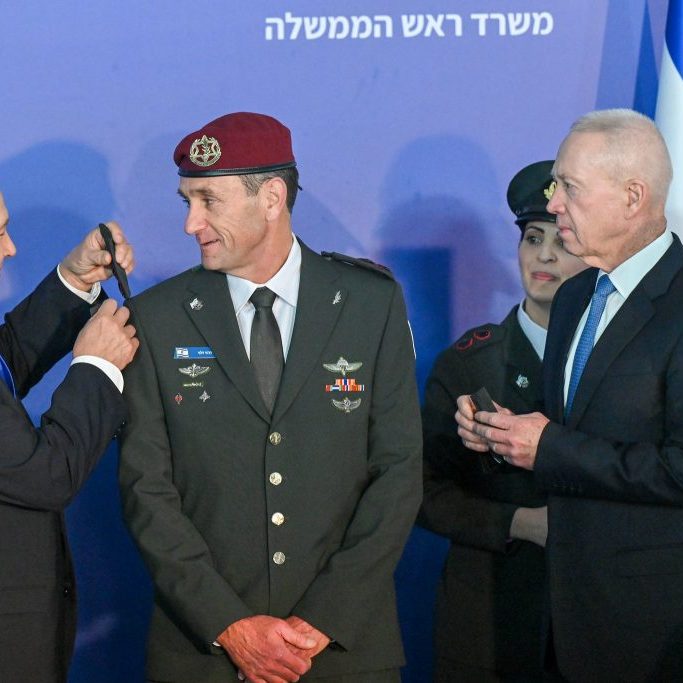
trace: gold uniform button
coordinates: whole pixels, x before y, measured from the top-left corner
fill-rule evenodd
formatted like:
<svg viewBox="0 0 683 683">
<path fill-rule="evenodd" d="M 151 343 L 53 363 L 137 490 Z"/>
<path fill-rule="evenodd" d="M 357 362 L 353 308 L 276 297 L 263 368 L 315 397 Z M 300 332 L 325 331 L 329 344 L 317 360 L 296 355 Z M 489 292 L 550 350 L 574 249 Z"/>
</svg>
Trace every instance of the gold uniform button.
<svg viewBox="0 0 683 683">
<path fill-rule="evenodd" d="M 283 524 L 285 520 L 285 516 L 280 512 L 277 512 L 272 515 L 271 520 L 274 525 L 279 526 Z"/>
<path fill-rule="evenodd" d="M 273 558 L 273 562 L 278 565 L 280 565 L 284 564 L 286 560 L 286 555 L 282 552 L 279 551 L 274 553 Z"/>
<path fill-rule="evenodd" d="M 269 435 L 269 440 L 271 444 L 276 446 L 280 444 L 282 439 L 282 435 L 278 432 L 274 432 Z"/>
<path fill-rule="evenodd" d="M 282 483 L 283 479 L 282 475 L 278 472 L 274 472 L 269 475 L 269 480 L 271 484 L 275 486 L 278 486 Z"/>
</svg>

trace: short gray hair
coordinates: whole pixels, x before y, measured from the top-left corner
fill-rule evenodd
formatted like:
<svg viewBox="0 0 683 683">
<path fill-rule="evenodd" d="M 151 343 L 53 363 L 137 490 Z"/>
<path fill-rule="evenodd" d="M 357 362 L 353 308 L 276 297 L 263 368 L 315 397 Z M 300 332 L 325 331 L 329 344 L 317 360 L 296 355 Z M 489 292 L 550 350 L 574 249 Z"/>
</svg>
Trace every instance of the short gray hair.
<svg viewBox="0 0 683 683">
<path fill-rule="evenodd" d="M 290 167 L 274 171 L 244 175 L 240 175 L 239 177 L 248 195 L 253 196 L 257 194 L 261 186 L 267 181 L 273 178 L 279 178 L 283 180 L 287 189 L 286 207 L 291 215 L 297 194 L 299 175 L 296 167 Z"/>
<path fill-rule="evenodd" d="M 654 197 L 664 202 L 667 196 L 673 175 L 672 163 L 665 141 L 652 119 L 631 109 L 621 108 L 592 111 L 576 120 L 570 128 L 570 135 L 574 133 L 598 133 L 603 135 L 606 143 L 606 159 L 610 173 L 617 180 L 623 180 L 630 177 L 639 177 L 647 182 Z"/>
</svg>

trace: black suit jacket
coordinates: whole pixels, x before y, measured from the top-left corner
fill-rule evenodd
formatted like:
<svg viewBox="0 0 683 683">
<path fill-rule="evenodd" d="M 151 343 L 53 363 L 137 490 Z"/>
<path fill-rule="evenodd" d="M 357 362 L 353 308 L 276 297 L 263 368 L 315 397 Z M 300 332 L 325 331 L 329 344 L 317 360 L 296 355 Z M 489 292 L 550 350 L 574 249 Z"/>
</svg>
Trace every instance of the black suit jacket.
<svg viewBox="0 0 683 683">
<path fill-rule="evenodd" d="M 560 672 L 571 681 L 683 681 L 683 250 L 677 236 L 673 244 L 633 291 L 597 342 L 583 374 L 567 424 L 562 424 L 564 369 L 573 334 L 592 294 L 598 272 L 590 268 L 563 284 L 553 303 L 545 357 L 545 399 L 550 423 L 541 435 L 535 469 L 537 480 L 549 493 L 549 522 L 548 553 L 552 634 Z"/>
<path fill-rule="evenodd" d="M 88 475 L 124 417 L 125 409 L 122 397 L 112 382 L 97 368 L 84 364 L 73 365 L 53 396 L 50 409 L 42 416 L 40 428 L 35 428 L 19 400 L 72 346 L 77 334 L 90 315 L 90 307 L 63 286 L 55 272 L 43 281 L 31 295 L 5 316 L 5 324 L 0 325 L 0 351 L 12 371 L 18 396 L 14 397 L 3 381 L 0 385 L 0 680 L 48 683 L 65 680 L 75 629 L 74 577 L 69 556 L 62 512 Z"/>
<path fill-rule="evenodd" d="M 525 541 L 509 541 L 510 523 L 518 506 L 536 507 L 545 505 L 545 496 L 535 485 L 533 473 L 502 464 L 492 471 L 482 466 L 483 457 L 463 447 L 454 418 L 457 397 L 486 387 L 494 400 L 517 413 L 526 413 L 541 409 L 541 361 L 518 324 L 516 306 L 500 325 L 486 325 L 470 330 L 437 358 L 427 383 L 423 413 L 424 449 L 424 500 L 418 521 L 425 527 L 451 539 L 451 546 L 439 588 L 436 608 L 435 641 L 437 657 L 503 673 L 540 673 L 539 658 L 544 585 L 544 549 Z"/>
<path fill-rule="evenodd" d="M 230 623 L 253 614 L 298 615 L 337 641 L 317 657 L 312 668 L 316 675 L 358 672 L 400 666 L 402 654 L 394 601 L 393 572 L 420 502 L 421 446 L 413 351 L 400 288 L 392 279 L 359 267 L 323 258 L 302 246 L 301 280 L 293 335 L 273 415 L 264 407 L 241 339 L 225 275 L 198 268 L 182 274 L 132 299 L 131 305 L 141 340 L 140 352 L 126 372 L 126 394 L 132 415 L 123 434 L 120 469 L 124 514 L 155 582 L 156 600 L 148 645 L 148 675 L 157 681 L 236 681 L 236 672 L 226 654 L 211 643 Z M 216 358 L 175 360 L 175 347 L 210 347 Z M 327 390 L 340 379 L 355 380 L 361 391 L 341 392 Z M 345 374 L 325 368 L 341 359 L 363 365 Z M 273 514 L 284 514 L 284 523 L 275 524 Z"/>
</svg>

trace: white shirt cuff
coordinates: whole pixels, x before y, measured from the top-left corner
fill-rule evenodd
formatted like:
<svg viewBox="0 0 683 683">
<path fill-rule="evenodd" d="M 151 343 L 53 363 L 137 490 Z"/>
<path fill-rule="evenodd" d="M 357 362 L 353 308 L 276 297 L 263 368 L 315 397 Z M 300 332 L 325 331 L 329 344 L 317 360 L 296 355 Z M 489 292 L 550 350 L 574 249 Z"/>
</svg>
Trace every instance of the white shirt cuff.
<svg viewBox="0 0 683 683">
<path fill-rule="evenodd" d="M 93 304 L 99 296 L 101 291 L 101 285 L 99 281 L 95 283 L 89 292 L 85 292 L 74 287 L 67 282 L 61 273 L 59 264 L 57 267 L 57 273 L 60 280 L 65 287 L 88 303 L 89 304 Z"/>
<path fill-rule="evenodd" d="M 82 355 L 72 359 L 71 365 L 79 363 L 87 363 L 96 366 L 105 373 L 110 380 L 114 383 L 118 390 L 122 393 L 124 386 L 124 381 L 121 371 L 112 363 L 100 357 L 88 355 Z"/>
</svg>

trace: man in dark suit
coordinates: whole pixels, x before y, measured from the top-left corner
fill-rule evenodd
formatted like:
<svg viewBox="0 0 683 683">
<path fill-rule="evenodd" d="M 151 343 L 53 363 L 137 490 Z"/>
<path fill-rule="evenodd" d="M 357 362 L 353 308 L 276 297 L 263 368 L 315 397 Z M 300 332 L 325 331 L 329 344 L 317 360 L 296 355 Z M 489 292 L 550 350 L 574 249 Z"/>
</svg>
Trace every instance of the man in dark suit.
<svg viewBox="0 0 683 683">
<path fill-rule="evenodd" d="M 546 415 L 478 412 L 475 418 L 467 396 L 458 398 L 460 435 L 473 450 L 492 450 L 514 465 L 535 471 L 536 480 L 549 494 L 548 562 L 550 615 L 545 662 L 559 677 L 572 681 L 670 681 L 683 679 L 683 334 L 683 251 L 679 239 L 667 229 L 663 210 L 672 173 L 666 145 L 650 119 L 629 110 L 609 110 L 586 115 L 576 122 L 560 148 L 554 169 L 557 186 L 547 208 L 556 215 L 565 248 L 593 266 L 561 286 L 553 305 L 544 363 Z"/>
<path fill-rule="evenodd" d="M 298 181 L 288 128 L 269 116 L 236 112 L 213 121 L 180 141 L 174 156 L 181 177 L 179 192 L 189 208 L 184 229 L 198 241 L 203 264 L 136 296 L 130 305 L 142 340 L 141 354 L 126 372 L 126 394 L 132 412 L 122 440 L 120 475 L 125 517 L 154 579 L 156 595 L 148 646 L 147 676 L 150 680 L 204 683 L 246 680 L 275 682 L 324 677 L 324 681 L 398 681 L 403 657 L 395 608 L 393 571 L 418 508 L 421 495 L 421 441 L 412 344 L 400 287 L 386 270 L 362 260 L 315 254 L 292 235 L 291 217 Z"/>
<path fill-rule="evenodd" d="M 536 484 L 533 473 L 468 451 L 458 437 L 454 416 L 458 396 L 486 387 L 494 399 L 518 413 L 529 413 L 542 408 L 541 366 L 552 299 L 562 282 L 586 267 L 582 261 L 564 251 L 554 216 L 545 211 L 553 161 L 539 161 L 520 170 L 509 184 L 507 198 L 519 229 L 518 261 L 525 297 L 500 324 L 483 324 L 469 331 L 438 356 L 427 383 L 423 413 L 424 457 L 424 500 L 418 520 L 424 527 L 450 538 L 451 546 L 438 590 L 435 623 L 435 681 L 442 683 L 490 683 L 494 681 L 540 681 L 542 677 L 539 653 L 545 577 L 544 549 L 547 531 L 546 495 Z"/>
<path fill-rule="evenodd" d="M 133 326 L 127 325 L 128 311 L 108 299 L 91 318 L 91 305 L 102 299 L 99 282 L 111 275 L 110 260 L 98 231 L 92 231 L 26 299 L 9 312 L 0 328 L 0 682 L 59 683 L 65 681 L 75 633 L 75 586 L 62 512 L 96 464 L 125 416 L 121 372 L 137 349 Z M 51 367 L 73 347 L 74 358 L 66 376 L 53 395 L 51 408 L 41 417 L 41 427 L 35 428 L 20 401 Z M 0 193 L 0 268 L 5 258 L 17 253 L 7 229 L 10 218 Z M 119 227 L 111 223 L 118 261 L 128 272 L 133 266 L 132 251 Z"/>
</svg>

